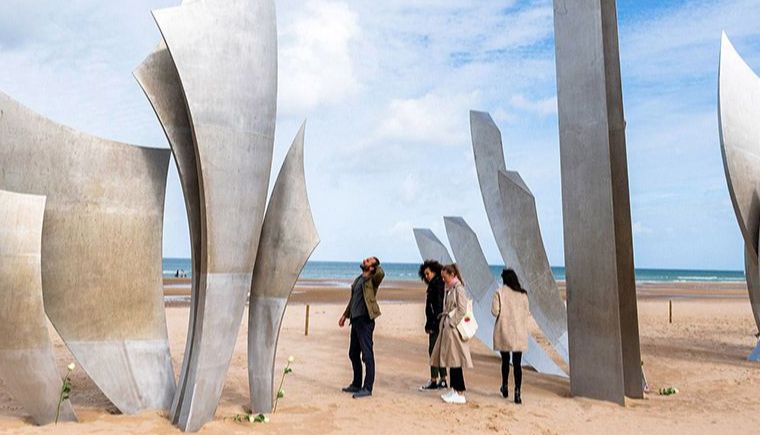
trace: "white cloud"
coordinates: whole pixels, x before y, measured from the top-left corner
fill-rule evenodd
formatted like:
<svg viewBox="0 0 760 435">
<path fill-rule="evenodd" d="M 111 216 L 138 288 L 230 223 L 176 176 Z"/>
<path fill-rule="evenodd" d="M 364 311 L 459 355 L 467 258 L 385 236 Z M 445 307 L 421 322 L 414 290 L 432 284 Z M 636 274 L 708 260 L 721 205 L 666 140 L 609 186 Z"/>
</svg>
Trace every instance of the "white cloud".
<svg viewBox="0 0 760 435">
<path fill-rule="evenodd" d="M 646 226 L 641 222 L 639 221 L 640 222 L 635 222 L 632 227 L 633 234 L 636 235 L 643 235 L 652 234 L 654 231 L 650 228 Z"/>
<path fill-rule="evenodd" d="M 298 8 L 300 14 L 291 21 L 283 26 L 280 36 L 280 71 L 279 102 L 281 111 L 294 114 L 321 106 L 336 104 L 356 94 L 361 86 L 353 68 L 351 44 L 360 32 L 356 14 L 347 3 L 321 0 L 310 0 Z"/>
<path fill-rule="evenodd" d="M 413 174 L 408 174 L 406 176 L 401 184 L 400 195 L 401 199 L 407 204 L 411 204 L 418 200 L 419 195 L 421 190 L 421 185 L 419 180 L 417 176 Z"/>
<path fill-rule="evenodd" d="M 405 143 L 415 143 L 450 146 L 459 146 L 469 143 L 469 133 L 468 114 L 469 110 L 477 106 L 479 98 L 477 91 L 469 94 L 457 95 L 445 95 L 430 93 L 420 98 L 412 99 L 400 99 L 392 100 L 387 107 L 385 117 L 381 122 L 377 132 L 378 140 L 397 141 Z"/>
<path fill-rule="evenodd" d="M 521 110 L 543 116 L 552 115 L 556 114 L 558 109 L 556 96 L 535 100 L 529 99 L 522 95 L 519 94 L 512 97 L 510 100 L 511 105 L 516 108 Z"/>
<path fill-rule="evenodd" d="M 408 221 L 400 221 L 394 223 L 388 230 L 388 234 L 395 237 L 402 237 L 406 238 L 413 234 L 413 225 Z"/>
<path fill-rule="evenodd" d="M 653 16 L 646 16 L 621 25 L 621 60 L 624 66 L 624 74 L 634 75 L 638 79 L 649 81 L 666 81 L 671 80 L 681 83 L 701 77 L 711 77 L 717 70 L 717 66 L 721 32 L 725 30 L 735 43 L 748 38 L 756 38 L 758 34 L 757 24 L 760 20 L 760 9 L 756 0 L 724 0 L 712 1 L 698 0 L 685 3 L 681 6 L 667 9 Z"/>
</svg>

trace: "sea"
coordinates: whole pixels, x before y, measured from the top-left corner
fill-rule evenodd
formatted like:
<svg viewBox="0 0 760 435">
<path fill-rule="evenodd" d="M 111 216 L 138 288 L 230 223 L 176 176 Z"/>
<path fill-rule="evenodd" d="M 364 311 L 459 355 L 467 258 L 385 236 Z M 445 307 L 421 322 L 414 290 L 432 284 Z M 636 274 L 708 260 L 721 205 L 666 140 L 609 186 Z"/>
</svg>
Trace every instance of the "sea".
<svg viewBox="0 0 760 435">
<path fill-rule="evenodd" d="M 638 268 L 635 271 L 637 282 L 744 282 L 744 271 L 697 270 L 679 269 L 660 269 Z M 354 278 L 360 273 L 359 262 L 309 261 L 300 275 L 301 279 L 345 280 Z M 419 263 L 389 263 L 383 262 L 383 267 L 386 273 L 386 279 L 406 281 L 414 281 L 419 280 L 418 273 Z M 163 273 L 165 277 L 173 277 L 178 274 L 191 276 L 191 260 L 183 258 L 163 258 Z M 565 280 L 565 267 L 551 267 L 556 280 Z M 491 264 L 490 268 L 496 279 L 500 277 L 502 266 Z"/>
</svg>

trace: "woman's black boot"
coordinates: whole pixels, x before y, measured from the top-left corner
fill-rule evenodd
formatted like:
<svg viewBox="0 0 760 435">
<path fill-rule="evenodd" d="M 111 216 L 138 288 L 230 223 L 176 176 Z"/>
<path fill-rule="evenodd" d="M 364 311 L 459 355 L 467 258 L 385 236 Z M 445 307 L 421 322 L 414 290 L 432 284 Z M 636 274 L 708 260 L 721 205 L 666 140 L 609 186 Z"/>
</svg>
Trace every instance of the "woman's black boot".
<svg viewBox="0 0 760 435">
<path fill-rule="evenodd" d="M 504 399 L 508 397 L 508 386 L 505 384 L 500 387 L 500 391 Z"/>
<path fill-rule="evenodd" d="M 516 388 L 515 390 L 514 397 L 514 403 L 519 404 L 523 403 L 522 402 L 521 397 L 521 393 L 520 388 Z"/>
</svg>

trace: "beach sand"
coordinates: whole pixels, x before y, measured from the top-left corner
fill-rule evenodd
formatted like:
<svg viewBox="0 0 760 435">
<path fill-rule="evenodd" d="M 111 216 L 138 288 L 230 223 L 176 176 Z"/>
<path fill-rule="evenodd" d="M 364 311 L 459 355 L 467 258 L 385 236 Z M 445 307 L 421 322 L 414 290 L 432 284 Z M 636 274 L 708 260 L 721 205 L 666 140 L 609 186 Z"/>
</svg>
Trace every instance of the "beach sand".
<svg viewBox="0 0 760 435">
<path fill-rule="evenodd" d="M 468 404 L 459 406 L 443 404 L 437 393 L 416 391 L 428 378 L 427 339 L 423 331 L 424 289 L 420 283 L 388 282 L 381 287 L 380 303 L 383 314 L 378 320 L 375 332 L 377 379 L 373 398 L 356 400 L 339 390 L 351 380 L 351 369 L 347 354 L 349 328 L 339 329 L 336 323 L 348 295 L 346 283 L 312 280 L 297 285 L 284 319 L 277 358 L 277 373 L 282 370 L 289 355 L 295 356 L 294 373 L 285 379 L 285 396 L 268 424 L 234 423 L 233 416 L 244 411 L 248 401 L 246 346 L 246 321 L 243 322 L 216 419 L 204 426 L 203 434 L 255 433 L 288 434 L 410 433 L 609 434 L 683 434 L 708 433 L 755 434 L 760 430 L 760 364 L 745 361 L 755 342 L 755 326 L 743 284 L 702 283 L 642 284 L 639 288 L 639 318 L 644 369 L 653 392 L 643 400 L 628 400 L 626 407 L 569 396 L 569 381 L 524 370 L 523 406 L 501 398 L 498 389 L 500 381 L 499 359 L 479 342 L 472 344 L 475 369 L 465 371 Z M 25 413 L 0 386 L 0 433 L 121 434 L 176 433 L 163 412 L 150 411 L 134 416 L 121 416 L 80 368 L 73 375 L 72 402 L 82 422 L 40 428 L 31 425 Z M 175 371 L 179 370 L 184 349 L 189 310 L 180 297 L 187 295 L 186 281 L 168 280 L 166 294 L 179 298 L 167 306 L 167 319 Z M 62 370 L 73 359 L 52 330 L 58 362 Z M 675 396 L 659 396 L 653 391 L 673 385 L 681 391 Z M 309 336 L 304 336 L 304 315 L 307 302 L 311 313 Z M 668 301 L 673 300 L 673 324 L 668 324 Z"/>
</svg>

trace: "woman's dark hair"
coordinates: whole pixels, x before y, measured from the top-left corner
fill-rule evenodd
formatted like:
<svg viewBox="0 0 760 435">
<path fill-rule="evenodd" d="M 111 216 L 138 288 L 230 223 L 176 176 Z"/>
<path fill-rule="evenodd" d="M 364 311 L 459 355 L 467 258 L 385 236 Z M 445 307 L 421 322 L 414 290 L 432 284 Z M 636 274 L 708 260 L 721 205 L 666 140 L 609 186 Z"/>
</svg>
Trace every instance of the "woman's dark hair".
<svg viewBox="0 0 760 435">
<path fill-rule="evenodd" d="M 521 287 L 517 275 L 513 269 L 503 269 L 501 275 L 503 282 L 503 284 L 509 287 L 514 291 L 522 293 L 527 293 L 527 291 Z"/>
<path fill-rule="evenodd" d="M 440 276 L 441 271 L 443 267 L 438 261 L 432 260 L 426 260 L 420 265 L 418 273 L 419 277 L 425 282 L 425 277 L 424 273 L 425 269 L 430 269 L 433 274 L 437 276 Z"/>
</svg>

